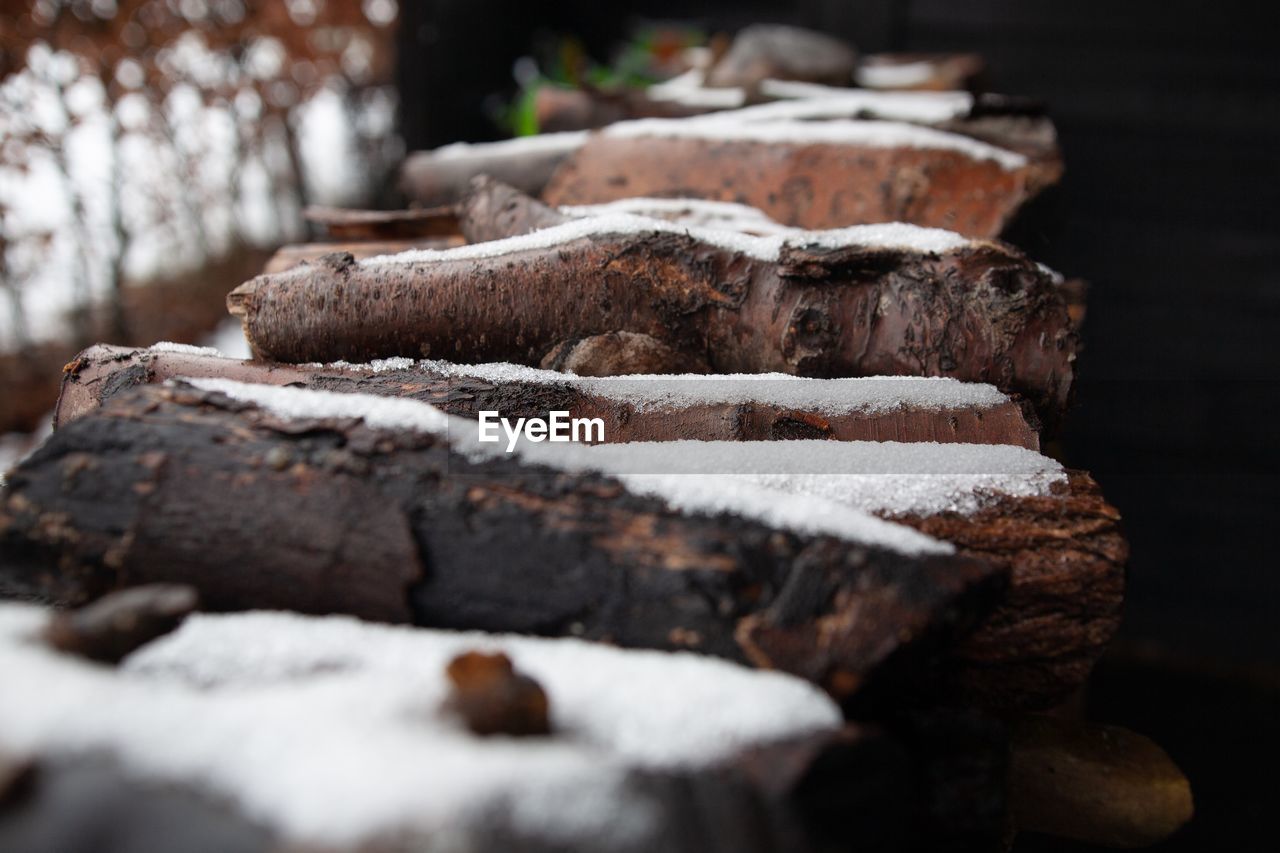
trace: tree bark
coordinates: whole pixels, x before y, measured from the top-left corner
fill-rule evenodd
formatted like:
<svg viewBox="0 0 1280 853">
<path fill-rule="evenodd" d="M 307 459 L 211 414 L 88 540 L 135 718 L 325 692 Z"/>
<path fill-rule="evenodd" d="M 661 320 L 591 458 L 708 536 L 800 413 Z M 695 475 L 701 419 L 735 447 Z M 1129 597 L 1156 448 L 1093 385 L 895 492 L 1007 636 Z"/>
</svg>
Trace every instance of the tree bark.
<svg viewBox="0 0 1280 853">
<path fill-rule="evenodd" d="M 745 203 L 760 209 L 778 222 L 814 230 L 893 221 L 943 228 L 977 238 L 997 238 L 1025 203 L 1057 179 L 1059 171 L 1030 159 L 1024 166 L 1009 168 L 953 150 L 902 147 L 890 148 L 828 143 L 790 143 L 641 136 L 628 136 L 594 135 L 560 165 L 541 194 L 552 205 L 601 203 L 628 197 L 674 195 Z"/>
<path fill-rule="evenodd" d="M 407 240 L 362 240 L 351 242 L 323 242 L 285 245 L 278 249 L 267 261 L 262 270 L 263 274 L 272 274 L 286 271 L 302 264 L 314 264 L 327 255 L 346 254 L 356 259 L 361 259 L 384 255 L 392 255 L 422 249 L 442 250 L 463 244 L 461 238 L 422 238 Z"/>
<path fill-rule="evenodd" d="M 608 477 L 563 472 L 496 459 L 476 461 L 452 452 L 440 435 L 372 430 L 358 420 L 285 420 L 250 405 L 185 386 L 136 389 L 57 431 L 47 444 L 12 473 L 0 510 L 0 593 L 77 605 L 118 587 L 157 582 L 189 583 L 209 610 L 283 608 L 308 613 L 343 612 L 370 619 L 462 629 L 587 637 L 627 646 L 698 651 L 797 674 L 847 697 L 873 675 L 918 667 L 972 626 L 999 599 L 1006 572 L 967 557 L 913 556 L 830 537 L 799 533 L 736 516 L 684 515 L 656 498 L 636 496 Z"/>
<path fill-rule="evenodd" d="M 485 258 L 432 260 L 364 265 L 349 255 L 332 255 L 305 267 L 252 279 L 228 295 L 228 309 L 242 320 L 247 338 L 259 358 L 296 363 L 401 356 L 444 358 L 462 362 L 506 361 L 536 366 L 560 342 L 617 331 L 646 334 L 720 373 L 780 372 L 804 376 L 927 375 L 986 382 L 1029 399 L 1048 427 L 1056 424 L 1069 398 L 1077 342 L 1062 295 L 1049 274 L 1019 253 L 994 244 L 973 244 L 938 255 L 856 244 L 832 250 L 785 245 L 775 263 L 714 247 L 686 234 L 656 232 L 584 237 L 547 248 L 531 248 Z"/>
<path fill-rule="evenodd" d="M 450 376 L 426 363 L 388 371 L 355 365 L 349 368 L 301 366 L 242 361 L 204 354 L 96 345 L 82 352 L 67 367 L 53 421 L 57 429 L 90 413 L 116 395 L 140 385 L 180 378 L 223 378 L 252 383 L 410 398 L 437 406 L 450 414 L 475 418 L 481 410 L 500 411 L 505 417 L 546 418 L 551 410 L 568 411 L 571 417 L 602 418 L 606 441 L 727 440 L 750 441 L 797 438 L 884 441 L 926 441 L 1021 445 L 1037 451 L 1039 438 L 1014 401 L 988 406 L 940 407 L 905 406 L 892 411 L 831 411 L 820 405 L 795 409 L 764 401 L 733 403 L 670 403 L 644 407 L 593 392 L 566 375 L 562 382 L 494 381 L 476 377 Z M 618 379 L 619 387 L 642 391 L 652 386 L 647 381 Z"/>
</svg>

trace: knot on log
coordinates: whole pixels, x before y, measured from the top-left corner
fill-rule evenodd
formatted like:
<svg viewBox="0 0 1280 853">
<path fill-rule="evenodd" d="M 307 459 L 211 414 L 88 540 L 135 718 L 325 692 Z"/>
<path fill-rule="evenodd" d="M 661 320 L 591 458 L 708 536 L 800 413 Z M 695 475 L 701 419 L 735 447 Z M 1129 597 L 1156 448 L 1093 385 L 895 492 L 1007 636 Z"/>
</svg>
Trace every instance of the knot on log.
<svg viewBox="0 0 1280 853">
<path fill-rule="evenodd" d="M 135 587 L 110 594 L 78 610 L 60 613 L 49 624 L 45 636 L 50 645 L 61 651 L 106 663 L 116 663 L 141 646 L 174 630 L 198 605 L 198 593 L 192 586 L 172 584 L 156 584 Z"/>
<path fill-rule="evenodd" d="M 471 651 L 457 656 L 446 666 L 446 674 L 453 689 L 445 704 L 445 710 L 458 714 L 473 733 L 480 735 L 504 735 L 521 736 L 550 734 L 549 701 L 543 688 L 532 678 L 516 670 L 506 654 Z"/>
</svg>

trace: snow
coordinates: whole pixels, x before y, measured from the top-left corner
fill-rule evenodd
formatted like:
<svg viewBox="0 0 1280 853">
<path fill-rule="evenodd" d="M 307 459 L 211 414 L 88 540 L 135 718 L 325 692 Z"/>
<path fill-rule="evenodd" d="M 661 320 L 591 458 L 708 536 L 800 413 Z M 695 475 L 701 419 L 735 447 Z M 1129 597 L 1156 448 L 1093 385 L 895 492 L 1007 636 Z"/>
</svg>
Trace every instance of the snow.
<svg viewBox="0 0 1280 853">
<path fill-rule="evenodd" d="M 649 86 L 645 91 L 646 97 L 654 101 L 672 102 L 695 108 L 722 109 L 730 109 L 741 107 L 746 101 L 746 94 L 743 89 L 736 87 L 708 88 L 703 85 L 705 75 L 703 71 L 695 68 L 661 83 Z"/>
<path fill-rule="evenodd" d="M 5 673 L 6 701 L 0 704 L 0 726 L 7 751 L 38 756 L 107 754 L 144 780 L 192 785 L 298 843 L 325 847 L 356 844 L 399 834 L 465 840 L 499 824 L 522 837 L 586 847 L 600 837 L 632 850 L 655 849 L 659 842 L 656 803 L 627 777 L 634 768 L 678 772 L 717 764 L 741 749 L 841 726 L 840 710 L 818 689 L 798 679 L 686 653 L 630 651 L 575 640 L 477 634 L 366 624 L 350 618 L 268 613 L 192 616 L 178 631 L 137 651 L 117 670 L 56 653 L 34 640 L 49 612 L 27 605 L 0 604 L 0 670 Z M 474 649 L 501 650 L 548 691 L 555 735 L 545 738 L 476 737 L 439 708 L 448 691 L 442 668 L 457 653 Z"/>
<path fill-rule="evenodd" d="M 953 232 L 901 223 L 886 223 L 817 231 L 789 230 L 764 237 L 717 228 L 692 226 L 625 213 L 607 213 L 599 216 L 577 219 L 522 235 L 443 250 L 426 249 L 412 250 L 393 255 L 381 255 L 357 261 L 363 266 L 373 267 L 398 264 L 433 263 L 487 259 L 521 252 L 557 247 L 583 238 L 661 233 L 685 235 L 722 249 L 768 262 L 776 262 L 785 246 L 828 248 L 860 247 L 938 254 L 970 246 L 972 241 Z"/>
<path fill-rule="evenodd" d="M 149 348 L 152 352 L 181 354 L 199 356 L 225 357 L 219 349 L 207 346 L 198 346 L 164 341 L 156 343 Z"/>
<path fill-rule="evenodd" d="M 999 496 L 1024 497 L 1049 495 L 1055 484 L 1066 483 L 1066 473 L 1058 462 L 1021 446 L 920 442 L 818 441 L 770 442 L 703 442 L 693 441 L 607 444 L 574 447 L 583 465 L 620 474 L 627 483 L 627 471 L 649 476 L 668 471 L 681 476 L 698 475 L 712 487 L 731 491 L 748 485 L 765 490 L 827 500 L 878 515 L 928 515 L 950 512 L 972 515 Z M 535 462 L 548 445 L 532 445 L 524 455 Z"/>
<path fill-rule="evenodd" d="M 726 513 L 804 534 L 834 536 L 862 544 L 893 549 L 905 554 L 952 553 L 954 548 L 903 526 L 883 521 L 862 510 L 823 497 L 796 493 L 784 501 L 776 490 L 740 480 L 725 482 L 722 472 L 739 470 L 731 467 L 705 475 L 672 468 L 663 448 L 680 446 L 680 442 L 615 445 L 630 449 L 620 453 L 592 455 L 590 446 L 568 443 L 519 443 L 513 457 L 504 453 L 500 445 L 479 443 L 476 422 L 448 415 L 428 404 L 413 400 L 249 384 L 222 379 L 187 379 L 194 386 L 254 404 L 280 417 L 295 419 L 362 418 L 367 425 L 377 429 L 418 431 L 445 437 L 455 451 L 474 459 L 515 458 L 570 472 L 593 471 L 618 477 L 630 491 L 659 498 L 678 511 L 711 515 Z M 709 459 L 723 460 L 733 445 L 764 459 L 778 443 L 696 442 Z M 829 447 L 844 446 L 845 442 L 817 443 Z"/>
<path fill-rule="evenodd" d="M 974 104 L 971 93 L 960 91 L 936 92 L 882 92 L 833 87 L 794 81 L 766 80 L 761 84 L 763 94 L 784 100 L 749 107 L 734 114 L 736 119 L 742 121 L 773 121 L 789 119 L 872 118 L 928 124 L 935 124 L 969 115 Z"/>
<path fill-rule="evenodd" d="M 584 144 L 589 135 L 589 131 L 568 131 L 556 133 L 549 133 L 485 143 L 453 143 L 433 150 L 430 155 L 433 159 L 447 161 L 515 156 L 540 153 L 569 153 Z"/>
<path fill-rule="evenodd" d="M 623 213 L 665 220 L 683 226 L 736 231 L 749 234 L 766 235 L 800 233 L 801 230 L 778 223 L 762 211 L 748 205 L 731 202 L 695 199 L 637 197 L 597 204 L 560 206 L 559 211 L 566 215 L 576 217 L 590 217 Z"/>
<path fill-rule="evenodd" d="M 601 131 L 602 135 L 623 138 L 684 138 L 726 142 L 738 141 L 802 145 L 825 144 L 875 148 L 906 148 L 950 150 L 974 159 L 993 161 L 1006 171 L 1021 168 L 1028 162 L 1024 155 L 963 135 L 898 121 L 868 121 L 841 119 L 810 121 L 787 119 L 764 121 L 744 121 L 733 110 L 685 119 L 641 119 L 613 124 Z"/>
<path fill-rule="evenodd" d="M 971 407 L 993 407 L 1008 402 L 1008 397 L 992 385 L 929 377 L 869 377 L 826 379 L 803 378 L 779 373 L 751 374 L 723 374 L 633 375 L 617 377 L 585 377 L 505 363 L 468 365 L 429 360 L 394 359 L 371 362 L 367 368 L 377 372 L 415 367 L 434 374 L 456 377 L 472 377 L 496 383 L 523 382 L 546 384 L 569 384 L 585 392 L 629 404 L 641 411 L 700 405 L 755 403 L 835 415 L 855 412 L 882 413 L 911 408 L 938 410 Z M 342 363 L 333 366 L 360 368 L 365 366 Z"/>
<path fill-rule="evenodd" d="M 896 89 L 913 87 L 928 82 L 934 75 L 934 64 L 928 61 L 919 61 L 904 63 L 882 62 L 865 62 L 855 72 L 855 80 L 858 85 L 873 89 Z"/>
</svg>

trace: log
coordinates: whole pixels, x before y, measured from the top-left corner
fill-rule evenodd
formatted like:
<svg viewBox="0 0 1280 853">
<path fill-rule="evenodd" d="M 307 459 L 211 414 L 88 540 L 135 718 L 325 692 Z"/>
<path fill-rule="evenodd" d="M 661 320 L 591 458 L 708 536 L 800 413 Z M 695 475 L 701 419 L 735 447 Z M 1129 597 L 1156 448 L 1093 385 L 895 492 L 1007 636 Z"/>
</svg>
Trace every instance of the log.
<svg viewBox="0 0 1280 853">
<path fill-rule="evenodd" d="M 1061 167 L 1048 167 L 1021 154 L 955 133 L 905 124 L 853 121 L 784 121 L 747 125 L 698 119 L 617 124 L 591 137 L 559 165 L 541 195 L 552 205 L 599 203 L 632 196 L 675 195 L 750 204 L 783 224 L 814 229 L 897 221 L 952 230 L 972 237 L 997 238 L 1025 204 L 1057 179 Z"/>
<path fill-rule="evenodd" d="M 239 385 L 241 396 L 269 393 L 289 402 L 267 409 L 211 391 L 153 386 L 118 395 L 100 410 L 61 427 L 44 447 L 12 472 L 0 509 L 0 594 L 79 604 L 122 586 L 163 582 L 190 584 L 210 610 L 279 608 L 461 629 L 580 636 L 653 649 L 685 648 L 801 675 L 840 696 L 851 695 L 877 668 L 917 667 L 975 623 L 998 599 L 1006 574 L 981 562 L 938 554 L 944 545 L 824 501 L 820 509 L 800 510 L 806 528 L 783 526 L 742 494 L 636 493 L 609 476 L 452 452 L 442 413 L 405 401 L 387 401 L 394 429 L 369 427 L 378 399 Z M 718 514 L 674 510 L 667 501 L 717 508 Z M 770 513 L 790 502 L 778 495 L 768 499 Z M 327 413 L 302 415 L 294 404 Z"/>
<path fill-rule="evenodd" d="M 906 91 L 941 91 L 974 90 L 985 70 L 985 62 L 980 55 L 969 53 L 877 53 L 864 56 L 855 74 L 857 85 L 870 89 Z"/>
<path fill-rule="evenodd" d="M 67 367 L 54 419 L 56 429 L 92 412 L 111 398 L 134 387 L 183 377 L 215 379 L 414 399 L 434 405 L 451 414 L 475 419 L 481 410 L 500 411 L 505 417 L 546 418 L 551 410 L 569 411 L 571 417 L 602 418 L 606 441 L 734 440 L 745 441 L 797 438 L 912 442 L 922 441 L 1011 444 L 1038 450 L 1040 440 L 1017 403 L 991 390 L 947 386 L 956 394 L 953 402 L 904 397 L 901 404 L 885 403 L 881 388 L 911 391 L 913 387 L 876 380 L 845 380 L 835 383 L 818 380 L 743 379 L 723 380 L 715 389 L 724 394 L 727 381 L 744 390 L 725 399 L 705 390 L 707 380 L 627 377 L 586 381 L 574 376 L 502 365 L 465 366 L 431 362 L 315 367 L 241 361 L 183 347 L 138 349 L 98 345 L 81 352 Z M 845 397 L 832 397 L 831 387 L 847 389 Z M 791 393 L 796 380 L 805 391 Z"/>
<path fill-rule="evenodd" d="M 904 837 L 912 795 L 909 756 L 883 733 L 841 722 L 835 703 L 803 683 L 687 655 L 642 655 L 583 643 L 510 637 L 461 637 L 442 631 L 389 631 L 381 626 L 280 614 L 197 617 L 173 643 L 144 647 L 120 672 L 49 654 L 14 630 L 15 607 L 0 615 L 0 652 L 11 692 L 0 710 L 0 729 L 27 737 L 35 730 L 25 795 L 0 800 L 0 848 L 34 852 L 158 850 L 196 851 L 436 849 L 442 840 L 476 851 L 730 851 L 806 853 Z M 536 669 L 551 704 L 574 728 L 520 739 L 486 740 L 431 703 L 446 691 L 443 658 L 471 641 L 508 654 L 523 668 Z M 750 706 L 744 715 L 710 715 L 691 723 L 681 698 L 705 705 L 711 696 Z M 40 613 L 22 612 L 22 623 L 38 626 Z M 102 715 L 84 696 L 93 696 L 112 713 Z M 782 715 L 761 726 L 763 708 Z M 566 808 L 586 798 L 589 809 Z"/>
<path fill-rule="evenodd" d="M 956 647 L 948 661 L 950 671 L 939 675 L 969 704 L 989 708 L 1044 709 L 1060 704 L 1082 685 L 1118 629 L 1122 614 L 1128 546 L 1121 530 L 1119 512 L 1104 500 L 1099 487 L 1086 472 L 1071 471 L 1065 484 L 1057 485 L 1049 495 L 1000 499 L 970 515 L 944 513 L 925 516 L 890 513 L 880 515 L 956 545 L 960 553 L 1009 569 L 1011 584 L 999 608 Z"/>
<path fill-rule="evenodd" d="M 464 195 L 472 179 L 485 174 L 528 193 L 539 193 L 562 160 L 586 139 L 585 132 L 573 131 L 562 133 L 551 133 L 490 143 L 456 143 L 439 149 L 411 153 L 401 166 L 398 183 L 400 191 L 410 200 L 424 207 L 438 207 L 454 204 Z"/>
<path fill-rule="evenodd" d="M 1117 627 L 1123 594 L 1123 570 L 1126 551 L 1115 510 L 1107 505 L 1088 476 L 1074 471 L 1056 480 L 1049 489 L 986 501 L 963 499 L 972 506 L 962 508 L 950 495 L 927 505 L 944 507 L 926 512 L 916 504 L 900 505 L 886 499 L 890 482 L 868 493 L 835 492 L 835 499 L 849 501 L 853 507 L 918 529 L 955 545 L 962 553 L 1010 572 L 1011 586 L 995 609 L 974 632 L 949 649 L 944 665 L 930 677 L 949 694 L 984 707 L 1003 709 L 1050 706 L 1080 685 Z M 493 407 L 507 416 L 545 416 L 548 397 L 515 389 L 514 385 L 470 380 L 447 391 L 423 389 L 421 376 L 406 370 L 367 375 L 329 377 L 206 358 L 189 364 L 212 376 L 252 379 L 265 375 L 270 381 L 331 390 L 389 392 L 437 401 L 450 411 L 474 416 L 475 408 Z M 715 429 L 726 419 L 680 416 L 658 418 L 650 436 L 606 430 L 606 440 L 660 436 L 667 438 L 717 438 L 725 435 Z M 667 456 L 677 470 L 697 470 L 687 450 L 675 445 Z M 754 433 L 755 438 L 807 437 L 797 418 L 795 432 L 773 429 Z M 1006 463 L 998 460 L 977 470 L 995 475 Z M 194 374 L 175 361 L 167 361 L 168 368 Z M 1038 467 L 1052 473 L 1056 465 L 1043 460 Z M 990 480 L 979 478 L 977 488 L 992 488 Z M 143 382 L 142 371 L 133 370 L 134 378 Z"/>
<path fill-rule="evenodd" d="M 718 373 L 777 372 L 808 376 L 927 375 L 987 383 L 1028 398 L 1047 426 L 1055 426 L 1069 398 L 1077 342 L 1063 297 L 1051 274 L 1011 248 L 938 232 L 896 227 L 757 238 L 648 220 L 604 216 L 566 223 L 514 241 L 489 243 L 431 255 L 362 264 L 347 254 L 246 282 L 228 295 L 228 309 L 240 319 L 256 357 L 285 362 L 365 361 L 378 357 L 427 356 L 462 362 L 508 361 L 536 366 L 560 342 L 621 330 L 649 335 Z"/>
<path fill-rule="evenodd" d="M 368 210 L 314 206 L 310 206 L 303 212 L 307 220 L 322 227 L 330 238 L 337 241 L 396 240 L 419 239 L 431 237 L 447 238 L 459 233 L 456 211 L 450 206 L 426 209 L 418 208 L 403 210 Z"/>
<path fill-rule="evenodd" d="M 858 62 L 857 52 L 847 43 L 823 33 L 790 26 L 774 24 L 754 24 L 736 34 L 726 53 L 717 60 L 707 73 L 707 86 L 753 88 L 768 78 L 845 85 L 850 82 Z"/>
</svg>

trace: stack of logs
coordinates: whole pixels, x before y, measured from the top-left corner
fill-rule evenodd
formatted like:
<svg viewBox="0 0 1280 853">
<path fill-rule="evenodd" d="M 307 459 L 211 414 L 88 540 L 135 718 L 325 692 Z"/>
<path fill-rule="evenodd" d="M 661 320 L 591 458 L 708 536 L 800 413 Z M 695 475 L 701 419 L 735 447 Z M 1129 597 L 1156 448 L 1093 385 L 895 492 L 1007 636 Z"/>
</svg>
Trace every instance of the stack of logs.
<svg viewBox="0 0 1280 853">
<path fill-rule="evenodd" d="M 928 95 L 875 97 L 849 90 L 706 116 L 613 125 L 605 131 L 411 155 L 402 182 L 417 207 L 402 211 L 311 211 L 328 240 L 282 250 L 263 273 L 228 295 L 256 357 L 246 362 L 183 346 L 91 347 L 66 367 L 53 438 L 12 473 L 0 500 L 0 595 L 80 608 L 137 584 L 186 584 L 208 610 L 280 609 L 434 627 L 582 638 L 627 647 L 698 652 L 811 680 L 839 702 L 850 725 L 840 737 L 758 750 L 742 766 L 802 826 L 786 849 L 839 849 L 839 845 L 997 849 L 1022 829 L 1112 845 L 1147 845 L 1188 819 L 1190 791 L 1165 754 L 1139 735 L 1074 719 L 1060 708 L 1077 694 L 1119 623 L 1127 549 L 1117 515 L 1089 476 L 1039 456 L 1041 434 L 1057 429 L 1071 399 L 1080 309 L 1063 279 L 997 238 L 1019 209 L 1062 171 L 1047 119 L 1001 102 Z M 487 453 L 460 436 L 482 410 L 515 420 L 561 412 L 602 421 L 604 440 L 644 452 L 669 441 L 671 461 L 704 452 L 744 467 L 790 440 L 855 476 L 885 475 L 885 487 L 831 493 L 789 476 L 765 509 L 745 499 L 636 484 L 682 472 L 626 470 L 624 454 Z M 543 716 L 519 726 L 546 733 L 546 698 L 500 663 L 470 660 L 450 669 L 496 679 L 470 698 L 488 731 L 507 731 L 487 703 L 514 690 Z M 55 646 L 83 654 L 85 629 L 113 650 L 114 620 L 66 622 Z M 892 744 L 902 762 L 887 762 L 872 744 Z M 673 374 L 747 374 L 719 382 Z M 770 470 L 743 489 L 767 488 Z M 831 523 L 799 517 L 821 508 Z"/>
</svg>

